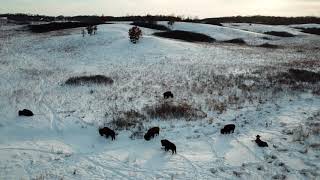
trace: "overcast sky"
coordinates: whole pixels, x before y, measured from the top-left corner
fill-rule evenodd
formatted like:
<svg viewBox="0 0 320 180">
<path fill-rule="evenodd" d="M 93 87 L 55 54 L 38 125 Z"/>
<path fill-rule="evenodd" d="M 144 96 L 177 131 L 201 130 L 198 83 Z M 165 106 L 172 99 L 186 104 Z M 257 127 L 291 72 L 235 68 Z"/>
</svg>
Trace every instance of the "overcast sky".
<svg viewBox="0 0 320 180">
<path fill-rule="evenodd" d="M 263 15 L 286 16 L 320 16 L 320 0 L 0 0 L 0 13 L 26 13 L 50 15 L 109 15 L 114 16 L 133 15 L 160 14 L 169 15 L 171 14 L 189 16 L 198 16 L 199 18 L 210 17 L 245 15 Z"/>
</svg>

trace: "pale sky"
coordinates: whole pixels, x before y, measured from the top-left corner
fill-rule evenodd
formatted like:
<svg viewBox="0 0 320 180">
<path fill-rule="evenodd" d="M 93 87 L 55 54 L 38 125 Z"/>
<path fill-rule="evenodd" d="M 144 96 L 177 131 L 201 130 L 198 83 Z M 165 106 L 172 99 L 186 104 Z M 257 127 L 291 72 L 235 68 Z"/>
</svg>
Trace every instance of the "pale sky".
<svg viewBox="0 0 320 180">
<path fill-rule="evenodd" d="M 199 18 L 244 15 L 261 15 L 284 16 L 320 16 L 320 0 L 0 0 L 0 13 L 25 13 L 49 15 L 100 15 L 113 16 L 136 15 L 156 14 L 171 15 L 198 16 Z"/>
</svg>

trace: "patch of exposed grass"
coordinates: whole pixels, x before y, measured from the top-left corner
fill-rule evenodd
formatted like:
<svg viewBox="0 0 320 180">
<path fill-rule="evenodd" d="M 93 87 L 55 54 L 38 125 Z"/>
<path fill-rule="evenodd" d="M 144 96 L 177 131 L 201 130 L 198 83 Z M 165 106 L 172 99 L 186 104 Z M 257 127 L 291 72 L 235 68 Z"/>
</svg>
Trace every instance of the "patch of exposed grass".
<svg viewBox="0 0 320 180">
<path fill-rule="evenodd" d="M 59 30 L 66 29 L 76 28 L 81 27 L 86 27 L 92 25 L 104 24 L 103 23 L 103 22 L 98 23 L 94 23 L 76 22 L 52 22 L 50 23 L 45 24 L 29 25 L 29 27 L 30 31 L 36 33 L 42 33 Z"/>
<path fill-rule="evenodd" d="M 155 36 L 167 38 L 182 40 L 190 42 L 206 42 L 211 43 L 215 41 L 215 39 L 211 37 L 204 34 L 192 32 L 187 31 L 175 30 L 174 31 L 160 32 L 158 32 L 154 33 Z"/>
<path fill-rule="evenodd" d="M 91 76 L 84 76 L 72 77 L 68 79 L 65 83 L 65 84 L 70 85 L 78 85 L 95 84 L 101 84 L 106 85 L 113 84 L 114 81 L 109 77 L 108 77 L 101 75 L 95 75 Z"/>
<path fill-rule="evenodd" d="M 151 118 L 172 119 L 172 118 L 179 119 L 186 118 L 184 119 L 190 120 L 198 118 L 204 118 L 208 115 L 202 111 L 198 109 L 193 108 L 192 106 L 185 102 L 164 101 L 162 101 L 158 103 L 150 106 L 145 106 L 144 110 Z"/>
<path fill-rule="evenodd" d="M 159 30 L 167 31 L 171 30 L 167 27 L 166 26 L 154 23 L 142 22 L 134 22 L 129 25 L 132 25 L 142 27 L 152 29 Z"/>
<path fill-rule="evenodd" d="M 274 49 L 280 47 L 278 45 L 268 44 L 270 43 L 265 43 L 260 45 L 257 47 L 270 48 Z"/>
<path fill-rule="evenodd" d="M 111 122 L 111 126 L 118 130 L 129 129 L 136 126 L 140 123 L 146 120 L 146 116 L 134 110 L 129 110 L 131 111 L 119 112 L 115 115 L 112 116 L 116 116 L 114 118 Z M 108 116 L 108 114 L 105 115 Z"/>
<path fill-rule="evenodd" d="M 281 31 L 267 31 L 269 32 L 265 32 L 264 34 L 276 36 L 281 37 L 294 37 L 296 36 L 292 34 L 287 32 Z"/>
<path fill-rule="evenodd" d="M 204 23 L 207 24 L 219 26 L 223 26 L 224 25 L 219 22 L 211 21 L 207 22 Z"/>
<path fill-rule="evenodd" d="M 302 32 L 310 34 L 320 35 L 320 28 L 298 28 L 296 29 L 301 29 L 302 31 Z"/>
<path fill-rule="evenodd" d="M 223 41 L 225 43 L 229 43 L 236 44 L 245 45 L 246 43 L 243 39 L 239 38 L 235 38 L 237 39 L 234 39 Z"/>
<path fill-rule="evenodd" d="M 318 60 L 294 60 L 296 61 L 292 61 L 285 63 L 283 63 L 283 66 L 294 68 L 301 68 L 305 69 L 316 70 L 320 68 L 320 61 Z"/>
<path fill-rule="evenodd" d="M 311 71 L 296 69 L 289 69 L 288 74 L 289 78 L 293 79 L 297 81 L 304 82 L 315 83 L 320 81 L 320 73 L 316 73 Z"/>
</svg>

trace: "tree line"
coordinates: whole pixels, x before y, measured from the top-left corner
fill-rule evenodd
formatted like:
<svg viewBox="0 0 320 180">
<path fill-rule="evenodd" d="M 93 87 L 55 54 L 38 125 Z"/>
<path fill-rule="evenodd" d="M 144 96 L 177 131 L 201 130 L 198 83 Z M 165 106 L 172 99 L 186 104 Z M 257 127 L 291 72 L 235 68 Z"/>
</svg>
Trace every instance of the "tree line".
<svg viewBox="0 0 320 180">
<path fill-rule="evenodd" d="M 307 24 L 311 23 L 320 24 L 320 17 L 309 16 L 301 17 L 288 17 L 266 16 L 234 16 L 228 17 L 210 18 L 200 19 L 196 17 L 191 17 L 168 15 L 170 16 L 162 15 L 156 15 L 134 16 L 124 16 L 120 17 L 108 16 L 85 16 L 87 15 L 79 16 L 53 16 L 37 15 L 17 13 L 18 14 L 0 14 L 0 17 L 6 17 L 10 20 L 20 22 L 42 21 L 46 22 L 59 21 L 74 21 L 99 24 L 104 22 L 113 21 L 122 21 L 145 22 L 168 21 L 177 21 L 201 23 L 213 24 L 226 23 L 254 23 L 274 25 L 279 25 L 302 24 Z"/>
</svg>

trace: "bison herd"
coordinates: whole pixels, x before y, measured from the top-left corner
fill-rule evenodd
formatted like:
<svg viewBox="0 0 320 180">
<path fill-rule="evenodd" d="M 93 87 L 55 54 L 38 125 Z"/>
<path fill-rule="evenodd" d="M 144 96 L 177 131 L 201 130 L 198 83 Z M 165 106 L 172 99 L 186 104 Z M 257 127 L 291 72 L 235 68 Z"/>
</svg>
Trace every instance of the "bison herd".
<svg viewBox="0 0 320 180">
<path fill-rule="evenodd" d="M 148 141 L 158 135 L 159 135 L 160 129 L 159 127 L 152 127 L 145 133 L 144 138 L 147 142 Z M 172 152 L 172 154 L 176 154 L 176 148 L 175 144 L 166 139 L 162 139 L 164 140 L 161 140 L 161 145 L 164 146 L 165 151 L 167 151 L 171 150 Z M 115 141 L 115 132 L 109 128 L 108 127 L 104 127 L 104 128 L 99 129 L 99 134 L 102 136 L 106 135 L 105 136 L 107 139 L 110 135 L 113 141 L 114 139 Z M 221 134 L 227 134 L 234 133 L 235 127 L 235 125 L 233 124 L 227 124 L 220 130 Z M 255 140 L 256 144 L 260 147 L 268 147 L 268 144 L 260 139 L 260 135 L 257 135 Z"/>
<path fill-rule="evenodd" d="M 107 127 L 104 127 L 99 129 L 99 133 L 101 136 L 105 136 L 107 139 L 110 135 L 112 141 L 116 139 L 115 138 L 116 133 L 114 131 Z M 151 127 L 144 136 L 144 138 L 147 142 L 148 141 L 152 138 L 154 138 L 154 136 L 159 135 L 160 129 L 159 127 Z M 171 150 L 173 155 L 175 152 L 176 154 L 176 148 L 175 144 L 166 139 L 162 139 L 164 140 L 161 140 L 161 145 L 164 146 L 165 151 Z"/>
<path fill-rule="evenodd" d="M 102 127 L 104 128 L 99 128 L 99 132 L 100 136 L 105 136 L 107 139 L 110 135 L 112 141 L 115 140 L 116 133 L 111 129 L 107 127 Z M 147 142 L 148 141 L 152 138 L 159 135 L 160 129 L 159 127 L 152 127 L 145 133 L 144 138 Z M 175 144 L 166 139 L 162 139 L 164 140 L 161 140 L 161 145 L 164 146 L 165 151 L 167 151 L 171 150 L 172 154 L 176 153 L 176 148 Z M 235 128 L 235 124 L 226 124 L 220 131 L 221 134 L 229 134 L 234 133 Z M 34 116 L 33 112 L 27 109 L 23 109 L 18 112 L 19 117 L 20 116 Z M 260 147 L 268 147 L 268 144 L 260 139 L 260 135 L 257 135 L 255 140 L 256 144 Z M 164 93 L 163 94 L 164 99 L 173 98 L 173 96 L 172 92 L 168 91 Z"/>
<path fill-rule="evenodd" d="M 220 132 L 222 134 L 227 134 L 234 133 L 235 127 L 235 125 L 233 124 L 228 124 L 224 126 L 225 127 L 221 129 Z M 268 146 L 267 142 L 260 140 L 260 135 L 257 135 L 256 138 L 255 143 L 256 141 L 256 144 L 260 147 L 268 147 Z"/>
</svg>

